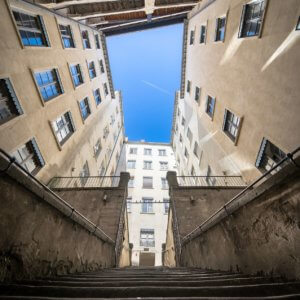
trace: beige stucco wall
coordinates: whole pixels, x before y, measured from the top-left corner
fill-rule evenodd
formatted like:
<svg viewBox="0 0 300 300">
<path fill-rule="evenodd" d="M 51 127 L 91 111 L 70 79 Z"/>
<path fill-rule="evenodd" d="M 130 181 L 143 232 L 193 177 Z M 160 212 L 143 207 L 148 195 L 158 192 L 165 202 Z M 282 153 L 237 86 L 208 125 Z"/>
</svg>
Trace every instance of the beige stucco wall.
<svg viewBox="0 0 300 300">
<path fill-rule="evenodd" d="M 18 0 L 9 0 L 0 2 L 0 21 L 2 29 L 0 33 L 0 78 L 9 77 L 24 111 L 24 114 L 0 126 L 0 146 L 10 154 L 34 136 L 46 164 L 36 176 L 46 182 L 53 176 L 78 176 L 87 160 L 91 175 L 98 175 L 102 162 L 106 170 L 107 175 L 114 173 L 116 166 L 116 156 L 120 151 L 123 141 L 123 122 L 120 96 L 117 92 L 114 100 L 110 93 L 105 97 L 103 84 L 109 82 L 107 72 L 100 74 L 99 59 L 104 61 L 103 44 L 99 50 L 95 48 L 94 34 L 99 33 L 90 28 L 72 21 L 54 14 L 42 8 Z M 33 14 L 42 15 L 51 45 L 51 47 L 22 47 L 13 19 L 10 14 L 9 7 L 15 7 L 20 10 Z M 54 68 L 58 68 L 64 90 L 63 94 L 45 103 L 41 99 L 32 75 L 32 71 Z M 49 123 L 70 109 L 75 125 L 76 131 L 60 149 Z M 63 48 L 58 28 L 58 23 L 71 24 L 76 48 L 67 50 Z M 85 83 L 74 89 L 68 64 L 80 63 Z M 88 96 L 91 111 L 91 115 L 83 122 L 77 102 Z M 83 50 L 80 28 L 88 30 L 92 49 Z M 95 79 L 90 80 L 86 61 L 94 60 L 97 75 Z M 95 159 L 93 147 L 100 137 L 102 144 L 102 153 Z M 96 107 L 93 90 L 100 87 L 102 102 Z M 103 139 L 103 128 L 108 125 L 110 133 L 107 138 Z M 107 148 L 114 149 L 111 161 L 107 155 Z M 111 114 L 114 114 L 116 121 L 111 125 Z M 117 141 L 113 139 L 113 134 L 119 135 Z"/>
<path fill-rule="evenodd" d="M 237 174 L 241 173 L 246 181 L 251 181 L 262 173 L 255 168 L 255 163 L 262 139 L 265 137 L 286 153 L 290 152 L 300 145 L 300 121 L 299 117 L 300 111 L 299 95 L 300 31 L 294 31 L 300 14 L 299 0 L 290 0 L 286 1 L 276 0 L 268 1 L 262 30 L 261 37 L 238 38 L 238 33 L 243 5 L 249 2 L 245 0 L 216 0 L 201 11 L 197 13 L 197 7 L 189 14 L 187 58 L 185 79 L 191 81 L 191 93 L 186 93 L 186 85 L 184 99 L 179 99 L 179 106 L 186 119 L 186 127 L 182 128 L 180 122 L 176 119 L 180 131 L 184 137 L 189 126 L 203 151 L 202 159 L 200 163 L 193 157 L 193 147 L 186 146 L 191 156 L 187 166 L 183 163 L 180 171 L 185 174 L 190 172 L 193 163 L 197 174 L 205 174 L 209 164 L 214 174 L 220 175 L 224 172 L 228 174 Z M 243 120 L 239 136 L 236 146 L 222 130 L 223 119 L 225 107 Z M 225 38 L 224 42 L 214 42 L 216 18 L 227 14 L 227 18 Z M 216 98 L 215 111 L 212 120 L 205 112 L 207 94 Z M 206 44 L 199 44 L 200 25 L 207 25 Z M 176 155 L 182 157 L 183 150 L 178 144 L 178 134 L 174 136 L 173 145 L 177 145 Z M 195 86 L 201 88 L 199 106 L 194 99 Z M 193 45 L 189 45 L 190 30 L 195 30 L 195 40 Z M 202 8 L 210 1 L 203 1 Z"/>
<path fill-rule="evenodd" d="M 172 211 L 171 208 L 169 212 L 168 221 L 166 235 L 166 246 L 165 251 L 163 257 L 163 265 L 165 266 L 172 267 L 176 267 L 175 249 L 174 242 L 173 229 L 172 225 L 173 219 L 172 215 Z"/>
</svg>

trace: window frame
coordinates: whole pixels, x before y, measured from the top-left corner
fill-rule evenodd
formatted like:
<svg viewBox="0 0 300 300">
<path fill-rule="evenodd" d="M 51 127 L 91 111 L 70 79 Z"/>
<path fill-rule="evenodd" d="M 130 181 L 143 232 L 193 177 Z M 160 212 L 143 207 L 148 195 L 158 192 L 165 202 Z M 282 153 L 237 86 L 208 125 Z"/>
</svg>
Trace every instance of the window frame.
<svg viewBox="0 0 300 300">
<path fill-rule="evenodd" d="M 71 136 L 75 133 L 76 129 L 75 124 L 73 120 L 71 111 L 70 110 L 64 112 L 51 121 L 49 121 L 50 125 L 56 141 L 59 149 L 61 150 L 63 145 L 69 140 Z M 67 135 L 60 141 L 59 140 L 56 133 L 61 131 L 62 130 L 56 131 L 54 126 L 53 123 L 57 121 L 57 119 L 63 116 L 65 120 L 65 116 L 67 113 L 69 120 L 69 122 L 65 123 L 63 127 L 68 126 L 69 131 Z M 70 128 L 69 126 L 71 126 L 71 130 Z M 60 129 L 62 129 L 61 127 Z M 58 129 L 58 126 L 57 127 Z"/>
<path fill-rule="evenodd" d="M 126 209 L 127 213 L 132 213 L 132 197 L 127 197 L 126 202 Z"/>
<path fill-rule="evenodd" d="M 249 38 L 254 37 L 261 38 L 262 34 L 266 10 L 267 10 L 268 0 L 264 0 L 260 1 L 258 0 L 254 0 L 256 1 L 250 1 L 247 3 L 243 5 L 242 10 L 241 17 L 240 21 L 238 34 L 238 38 Z M 243 35 L 243 28 L 245 24 L 245 19 L 247 6 L 248 6 L 257 2 L 261 2 L 263 1 L 264 3 L 264 9 L 261 17 L 260 26 L 258 33 L 254 35 L 249 36 L 247 35 Z"/>
<path fill-rule="evenodd" d="M 89 99 L 89 97 L 87 96 L 82 99 L 78 101 L 78 105 L 79 107 L 80 113 L 83 123 L 85 122 L 92 113 L 91 107 Z M 85 108 L 88 108 L 89 113 L 87 114 L 89 115 L 84 116 L 82 112 L 82 109 L 81 104 L 84 100 L 85 104 Z"/>
<path fill-rule="evenodd" d="M 189 45 L 193 45 L 195 40 L 195 29 L 194 29 L 190 30 L 190 32 Z"/>
<path fill-rule="evenodd" d="M 97 73 L 95 64 L 94 60 L 88 60 L 90 61 L 86 61 L 87 65 L 88 72 L 90 80 L 90 81 L 96 78 L 97 77 Z M 91 73 L 90 64 L 94 65 L 93 66 L 94 77 L 91 77 Z"/>
<path fill-rule="evenodd" d="M 102 101 L 101 95 L 100 88 L 97 88 L 93 90 L 93 94 L 96 106 L 96 107 L 100 105 Z M 97 98 L 99 95 L 99 99 L 100 99 L 98 103 Z M 96 95 L 96 94 L 98 90 L 98 95 Z"/>
<path fill-rule="evenodd" d="M 152 148 L 144 148 L 144 155 L 147 156 L 152 156 Z M 149 153 L 148 155 L 148 150 L 150 150 Z"/>
<path fill-rule="evenodd" d="M 168 161 L 162 161 L 158 162 L 160 163 L 160 169 L 161 171 L 165 171 L 169 169 L 169 165 Z"/>
<path fill-rule="evenodd" d="M 166 177 L 161 177 L 161 189 L 166 190 L 170 189 L 169 188 L 168 181 Z"/>
<path fill-rule="evenodd" d="M 153 189 L 153 177 L 151 176 L 143 176 L 143 181 L 142 188 L 147 189 Z M 151 179 L 151 185 L 150 183 L 148 187 L 146 183 L 145 185 L 145 181 L 146 177 L 147 179 Z"/>
<path fill-rule="evenodd" d="M 187 87 L 186 92 L 190 94 L 192 86 L 192 84 L 190 80 L 187 80 Z"/>
<path fill-rule="evenodd" d="M 154 249 L 155 245 L 155 230 L 153 229 L 140 229 L 140 244 L 139 242 L 140 247 L 146 247 L 148 248 L 153 247 Z M 142 238 L 142 234 L 146 236 L 146 238 Z M 149 236 L 154 236 L 151 238 L 149 238 Z"/>
<path fill-rule="evenodd" d="M 137 155 L 137 147 L 130 147 L 129 150 L 129 154 L 136 155 Z M 132 150 L 134 151 L 131 151 Z"/>
<path fill-rule="evenodd" d="M 128 160 L 126 166 L 127 164 L 127 169 L 136 169 L 136 160 Z M 132 165 L 134 166 L 129 166 L 129 162 L 134 164 Z"/>
<path fill-rule="evenodd" d="M 60 22 L 56 19 L 58 29 L 61 39 L 61 41 L 63 49 L 76 49 L 76 46 L 73 32 L 72 27 L 72 25 L 71 24 L 67 24 Z M 61 31 L 60 26 L 69 27 L 70 33 L 70 38 L 72 41 L 72 45 L 74 46 L 70 47 L 66 47 L 64 41 L 63 36 Z"/>
<path fill-rule="evenodd" d="M 213 120 L 215 109 L 216 102 L 216 98 L 209 95 L 207 95 L 207 97 L 205 109 L 206 114 L 212 119 L 210 120 Z M 207 109 L 210 107 L 210 101 L 213 101 L 213 108 L 211 113 L 210 110 Z"/>
<path fill-rule="evenodd" d="M 240 134 L 243 118 L 244 117 L 240 117 L 236 114 L 231 111 L 232 110 L 225 109 L 223 121 L 222 131 L 233 141 L 234 145 L 237 145 L 237 142 Z M 236 130 L 236 136 L 235 136 L 225 127 L 232 125 Z M 232 116 L 238 118 L 238 125 L 232 123 L 232 121 L 227 118 L 231 117 Z"/>
<path fill-rule="evenodd" d="M 217 18 L 216 17 L 215 23 L 216 21 L 215 26 L 215 32 L 214 41 L 217 42 L 223 42 L 224 44 L 225 40 L 226 33 L 227 17 L 228 12 L 227 14 L 220 16 Z M 224 26 L 224 32 L 223 39 L 221 39 L 221 35 L 219 34 L 220 30 L 219 24 L 220 26 L 220 20 L 223 20 L 221 19 L 225 19 Z"/>
<path fill-rule="evenodd" d="M 13 7 L 9 5 L 9 10 L 13 23 L 19 39 L 22 48 L 28 48 L 32 47 L 38 49 L 42 49 L 45 47 L 49 48 L 51 47 L 51 43 L 49 37 L 44 21 L 43 16 L 36 14 L 27 11 L 17 7 Z M 37 18 L 41 27 L 41 31 L 43 36 L 45 40 L 46 45 L 24 45 L 18 25 L 14 15 L 14 12 L 23 14 L 28 15 L 32 17 Z"/>
<path fill-rule="evenodd" d="M 146 170 L 152 170 L 153 169 L 152 166 L 153 162 L 148 160 L 144 160 L 143 163 L 143 169 Z"/>
<path fill-rule="evenodd" d="M 153 204 L 154 200 L 153 197 L 142 197 L 141 205 L 141 209 L 140 213 L 143 214 L 154 214 L 154 209 Z M 147 209 L 144 209 L 145 208 Z"/>
<path fill-rule="evenodd" d="M 49 68 L 43 69 L 30 69 L 34 82 L 40 98 L 41 102 L 43 106 L 48 105 L 46 104 L 50 102 L 53 100 L 58 98 L 64 94 L 64 89 L 59 72 L 57 66 L 54 66 Z M 44 73 L 50 71 L 54 71 L 56 76 L 57 81 L 54 81 L 48 84 L 41 86 L 41 87 L 50 86 L 48 85 L 55 83 L 53 82 L 57 82 L 59 86 L 61 92 L 57 94 L 57 95 L 46 100 L 45 101 L 41 92 L 40 87 L 37 81 L 36 76 L 36 74 L 39 74 Z"/>
<path fill-rule="evenodd" d="M 128 183 L 128 186 L 126 187 L 130 188 L 134 188 L 134 179 L 135 177 L 134 176 L 130 176 Z"/>
<path fill-rule="evenodd" d="M 207 34 L 207 23 L 203 24 L 201 24 L 200 27 L 199 42 L 199 44 L 206 44 Z M 204 31 L 204 39 L 202 42 L 202 30 L 203 26 L 205 28 Z"/>
<path fill-rule="evenodd" d="M 97 60 L 99 61 L 99 65 L 100 73 L 103 74 L 105 73 L 105 68 L 103 62 L 103 60 L 101 59 Z"/>
<path fill-rule="evenodd" d="M 76 89 L 85 83 L 84 80 L 83 71 L 81 67 L 80 63 L 71 63 L 73 64 L 68 63 L 69 70 L 73 86 L 74 89 Z M 79 85 L 75 85 L 73 74 L 71 68 L 75 66 L 75 67 L 79 66 L 80 74 L 78 72 L 77 75 L 79 74 L 81 77 L 82 81 Z"/>
<path fill-rule="evenodd" d="M 89 30 L 87 29 L 80 28 L 80 33 L 82 41 L 83 49 L 84 50 L 88 50 L 92 49 L 91 41 L 90 39 Z M 86 32 L 87 34 L 87 42 L 88 40 L 89 47 L 86 47 L 85 42 L 86 39 L 84 39 L 83 34 L 83 32 Z"/>
<path fill-rule="evenodd" d="M 97 50 L 101 49 L 101 45 L 99 37 L 99 34 L 98 33 L 94 33 L 95 48 Z"/>
<path fill-rule="evenodd" d="M 163 198 L 164 210 L 164 214 L 168 214 L 169 213 L 170 203 L 170 199 L 168 198 Z"/>
<path fill-rule="evenodd" d="M 194 99 L 198 105 L 200 104 L 201 90 L 202 89 L 197 86 L 195 86 L 195 94 Z"/>
<path fill-rule="evenodd" d="M 45 165 L 45 161 L 42 155 L 39 147 L 36 141 L 35 137 L 33 137 L 26 142 L 20 145 L 13 151 L 12 150 L 11 156 L 15 158 L 18 163 L 31 174 L 36 175 Z M 25 159 L 20 162 L 14 155 L 14 153 L 18 152 L 20 157 L 22 158 L 22 157 L 19 152 L 21 152 L 21 151 L 24 147 L 26 148 L 29 154 Z M 36 165 L 36 167 L 31 171 L 29 171 L 27 167 L 23 166 L 23 164 L 27 164 L 25 163 L 32 159 L 34 165 Z"/>
<path fill-rule="evenodd" d="M 22 115 L 24 115 L 24 111 L 16 94 L 14 86 L 10 77 L 0 77 L 0 80 L 3 80 L 6 87 L 6 91 L 9 96 L 6 101 L 7 102 L 9 103 L 8 108 L 10 114 L 12 114 L 8 117 L 4 119 L 0 119 L 0 127 L 5 124 L 6 124 Z M 0 101 L 4 102 L 6 97 L 3 97 Z M 9 106 L 13 107 L 14 112 L 11 111 Z"/>
</svg>

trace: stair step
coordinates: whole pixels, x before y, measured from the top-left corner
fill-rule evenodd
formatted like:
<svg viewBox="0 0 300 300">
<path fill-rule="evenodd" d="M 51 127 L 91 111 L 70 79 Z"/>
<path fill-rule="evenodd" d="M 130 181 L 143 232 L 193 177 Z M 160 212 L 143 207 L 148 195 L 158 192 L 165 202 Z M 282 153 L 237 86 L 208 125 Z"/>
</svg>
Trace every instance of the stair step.
<svg viewBox="0 0 300 300">
<path fill-rule="evenodd" d="M 0 286 L 0 294 L 4 295 L 23 296 L 37 296 L 41 297 L 45 296 L 58 297 L 78 297 L 85 298 L 106 297 L 110 298 L 147 297 L 196 297 L 201 295 L 203 297 L 220 297 L 225 295 L 228 297 L 254 296 L 256 297 L 295 294 L 300 294 L 300 282 L 289 282 L 287 283 L 274 283 L 254 284 L 234 286 L 214 286 L 192 287 L 188 287 L 151 286 L 123 287 L 91 287 L 87 288 L 83 287 L 49 286 L 36 286 L 9 284 Z"/>
<path fill-rule="evenodd" d="M 134 280 L 129 281 L 125 279 L 122 281 L 99 281 L 89 282 L 68 281 L 60 280 L 62 281 L 43 280 L 21 281 L 17 284 L 23 285 L 46 286 L 64 286 L 69 287 L 73 286 L 82 287 L 121 287 L 119 286 L 127 287 L 131 287 L 139 285 L 146 286 L 202 286 L 237 285 L 267 283 L 276 283 L 280 282 L 280 280 L 272 278 L 254 277 L 252 278 L 239 278 L 219 279 L 203 280 L 199 281 L 195 280 L 184 280 L 186 281 L 178 280 L 161 281 L 153 280 L 147 280 L 149 281 L 141 280 L 138 281 Z"/>
</svg>

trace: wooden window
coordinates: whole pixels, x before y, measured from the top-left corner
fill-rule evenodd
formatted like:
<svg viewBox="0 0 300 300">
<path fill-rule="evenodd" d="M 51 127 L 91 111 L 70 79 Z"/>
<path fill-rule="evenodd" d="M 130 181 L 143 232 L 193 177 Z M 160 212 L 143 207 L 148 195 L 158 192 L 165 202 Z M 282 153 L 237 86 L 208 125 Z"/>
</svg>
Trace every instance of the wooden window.
<svg viewBox="0 0 300 300">
<path fill-rule="evenodd" d="M 143 188 L 153 188 L 153 178 L 151 177 L 143 177 Z"/>
<path fill-rule="evenodd" d="M 75 46 L 72 32 L 71 27 L 70 25 L 65 25 L 59 24 L 59 28 L 61 36 L 62 41 L 64 46 L 64 48 L 75 48 Z"/>
<path fill-rule="evenodd" d="M 216 28 L 215 37 L 215 41 L 224 41 L 225 35 L 225 29 L 226 21 L 226 17 L 216 18 Z"/>
<path fill-rule="evenodd" d="M 52 125 L 57 139 L 60 145 L 63 145 L 75 131 L 75 127 L 72 119 L 71 112 L 66 112 L 66 113 L 57 118 L 56 120 L 52 122 Z"/>
<path fill-rule="evenodd" d="M 90 79 L 96 78 L 95 77 L 97 76 L 94 62 L 92 61 L 87 63 Z"/>
<path fill-rule="evenodd" d="M 252 2 L 243 6 L 242 18 L 241 21 L 240 28 L 239 37 L 245 37 L 258 36 L 260 33 L 265 7 L 265 2 L 264 0 L 260 0 L 258 1 Z"/>
<path fill-rule="evenodd" d="M 98 34 L 95 34 L 94 37 L 95 37 L 95 41 L 96 49 L 100 49 L 100 43 Z"/>
<path fill-rule="evenodd" d="M 215 98 L 212 98 L 212 97 L 208 95 L 207 98 L 206 109 L 206 113 L 212 118 L 213 118 L 215 106 Z"/>
<path fill-rule="evenodd" d="M 8 78 L 3 78 L 5 79 L 0 79 L 0 125 L 5 123 L 14 118 L 24 113 L 21 107 L 17 97 L 10 81 Z"/>
<path fill-rule="evenodd" d="M 91 46 L 89 38 L 89 34 L 87 30 L 82 30 L 81 32 L 83 44 L 84 49 L 91 49 Z"/>
<path fill-rule="evenodd" d="M 206 39 L 206 27 L 205 25 L 201 25 L 200 28 L 200 42 L 199 40 L 200 44 L 201 44 L 205 43 Z"/>
<path fill-rule="evenodd" d="M 191 46 L 194 42 L 195 31 L 193 30 L 191 30 L 190 33 L 190 44 Z"/>
<path fill-rule="evenodd" d="M 50 69 L 52 70 L 41 71 L 43 72 L 38 72 L 34 74 L 36 83 L 37 83 L 42 98 L 45 102 L 50 100 L 56 97 L 64 92 L 63 89 L 59 74 L 57 69 Z"/>
<path fill-rule="evenodd" d="M 82 71 L 80 65 L 80 64 L 75 64 L 77 65 L 70 65 L 70 70 L 74 87 L 76 87 L 84 83 L 83 79 Z"/>
<path fill-rule="evenodd" d="M 83 119 L 84 120 L 88 119 L 87 118 L 91 113 L 91 112 L 88 99 L 87 97 L 85 98 L 79 102 L 79 104 L 81 115 Z"/>
<path fill-rule="evenodd" d="M 100 90 L 98 87 L 95 91 L 94 89 L 94 96 L 97 107 L 101 102 L 101 99 Z"/>
<path fill-rule="evenodd" d="M 225 111 L 223 125 L 223 130 L 232 140 L 232 141 L 236 142 L 238 137 L 239 132 L 241 123 L 241 119 L 228 110 L 226 108 Z"/>
<path fill-rule="evenodd" d="M 50 46 L 50 44 L 42 17 L 40 16 L 36 16 L 23 13 L 17 11 L 13 11 L 13 15 L 15 19 L 23 45 L 26 46 L 30 46 L 45 47 Z"/>
<path fill-rule="evenodd" d="M 34 138 L 23 145 L 14 152 L 12 154 L 20 165 L 25 168 L 28 172 L 34 175 L 42 168 L 45 164 L 44 160 L 41 154 L 37 144 Z"/>
</svg>

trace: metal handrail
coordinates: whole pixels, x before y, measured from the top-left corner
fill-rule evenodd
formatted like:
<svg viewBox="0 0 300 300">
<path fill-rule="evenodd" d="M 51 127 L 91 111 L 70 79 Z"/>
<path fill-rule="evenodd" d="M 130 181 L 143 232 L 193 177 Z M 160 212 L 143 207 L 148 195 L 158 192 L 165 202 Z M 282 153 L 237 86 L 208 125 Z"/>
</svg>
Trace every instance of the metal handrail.
<svg viewBox="0 0 300 300">
<path fill-rule="evenodd" d="M 202 228 L 210 223 L 212 219 L 222 212 L 224 210 L 226 214 L 218 220 L 215 224 L 219 223 L 222 220 L 226 217 L 230 216 L 230 215 L 233 211 L 229 212 L 227 208 L 228 206 L 234 202 L 248 191 L 254 187 L 254 185 L 255 185 L 275 170 L 285 162 L 290 159 L 299 169 L 300 166 L 296 164 L 296 163 L 293 158 L 293 157 L 296 153 L 300 151 L 300 146 L 293 151 L 287 154 L 285 158 L 284 158 L 265 173 L 262 175 L 251 184 L 249 185 L 239 193 L 235 196 L 223 206 L 214 213 L 197 227 L 185 236 L 183 237 L 182 241 L 182 245 L 183 245 L 192 240 L 205 231 Z M 209 227 L 205 230 L 207 230 L 211 227 Z M 240 205 L 239 208 L 241 207 Z"/>
<path fill-rule="evenodd" d="M 62 189 L 85 188 L 89 188 L 112 187 L 117 187 L 119 184 L 120 180 L 120 176 L 69 176 L 71 177 L 65 176 L 67 177 L 53 177 L 48 184 L 48 188 L 49 187 L 53 189 Z"/>
<path fill-rule="evenodd" d="M 2 153 L 10 162 L 8 166 L 3 170 L 0 170 L 0 173 L 6 173 L 13 164 L 17 166 L 20 169 L 29 177 L 50 194 L 55 197 L 55 198 L 58 202 L 63 204 L 63 205 L 71 210 L 71 211 L 70 215 L 66 215 L 65 211 L 62 210 L 57 207 L 53 206 L 55 208 L 78 224 L 83 227 L 94 235 L 102 240 L 112 244 L 114 245 L 115 241 L 111 238 L 101 229 L 98 226 L 88 219 L 83 215 L 67 202 L 60 197 L 55 193 L 47 186 L 40 181 L 24 168 L 21 164 L 16 161 L 14 157 L 12 157 L 6 152 L 2 149 L 0 149 L 0 153 Z M 72 217 L 76 214 L 79 218 L 78 219 L 83 221 L 82 223 L 78 222 L 75 218 Z M 90 230 L 89 227 L 93 228 L 93 230 Z M 86 228 L 83 224 L 87 224 Z M 101 234 L 97 234 L 97 231 L 101 232 L 99 233 Z"/>
<path fill-rule="evenodd" d="M 221 176 L 177 176 L 177 179 L 179 186 L 202 186 L 209 187 L 207 186 L 216 187 L 239 187 L 247 185 L 243 182 L 242 176 L 227 176 L 223 175 Z"/>
</svg>

